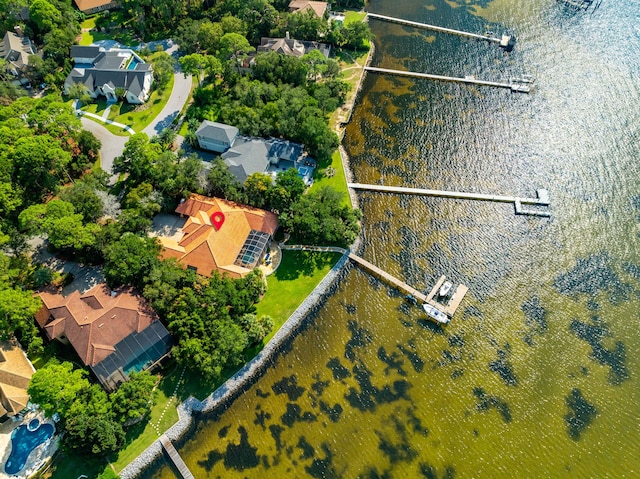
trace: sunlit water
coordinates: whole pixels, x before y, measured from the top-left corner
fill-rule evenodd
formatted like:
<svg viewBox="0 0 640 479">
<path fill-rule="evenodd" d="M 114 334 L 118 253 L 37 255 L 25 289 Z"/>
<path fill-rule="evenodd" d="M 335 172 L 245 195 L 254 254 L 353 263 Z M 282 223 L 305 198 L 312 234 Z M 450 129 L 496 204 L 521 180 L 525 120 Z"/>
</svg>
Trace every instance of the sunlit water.
<svg viewBox="0 0 640 479">
<path fill-rule="evenodd" d="M 362 193 L 364 258 L 426 291 L 442 273 L 471 288 L 450 326 L 437 328 L 395 291 L 355 267 L 345 274 L 327 303 L 261 378 L 217 417 L 199 419 L 190 438 L 178 449 L 196 477 L 507 477 L 640 477 L 640 389 L 638 379 L 640 264 L 638 220 L 640 216 L 640 2 L 604 0 L 598 11 L 573 14 L 552 0 L 498 0 L 488 3 L 400 0 L 373 0 L 368 6 L 369 11 L 478 32 L 511 30 L 519 38 L 515 51 L 506 55 L 494 45 L 372 20 L 376 41 L 375 66 L 502 81 L 524 73 L 537 77 L 536 89 L 530 96 L 501 90 L 369 74 L 345 139 L 356 181 L 534 197 L 537 187 L 551 191 L 552 219 L 515 216 L 511 205 Z M 175 473 L 165 465 L 146 475 L 172 479 Z"/>
</svg>

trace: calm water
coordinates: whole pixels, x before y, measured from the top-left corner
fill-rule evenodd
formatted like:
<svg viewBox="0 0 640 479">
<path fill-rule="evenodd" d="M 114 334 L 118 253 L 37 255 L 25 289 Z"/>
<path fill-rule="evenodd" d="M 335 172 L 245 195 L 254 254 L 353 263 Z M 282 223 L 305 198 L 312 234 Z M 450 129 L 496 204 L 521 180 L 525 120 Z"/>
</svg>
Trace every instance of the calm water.
<svg viewBox="0 0 640 479">
<path fill-rule="evenodd" d="M 605 0 L 596 12 L 572 14 L 552 0 L 439 1 L 372 0 L 367 8 L 374 12 L 479 32 L 512 30 L 519 39 L 514 53 L 506 55 L 493 45 L 372 21 L 377 50 L 375 66 L 496 80 L 525 73 L 537 77 L 535 93 L 526 96 L 505 91 L 369 74 L 345 140 L 357 182 L 533 196 L 537 187 L 550 190 L 553 218 L 515 217 L 511 205 L 362 193 L 361 204 L 365 217 L 363 257 L 425 290 L 443 273 L 471 290 L 451 324 L 442 330 L 428 322 L 396 292 L 356 268 L 350 270 L 317 316 L 259 381 L 216 418 L 199 420 L 194 436 L 179 449 L 196 477 L 400 477 L 542 477 L 640 477 L 640 391 L 639 382 L 640 226 L 640 2 Z M 165 465 L 152 478 L 176 477 Z"/>
</svg>

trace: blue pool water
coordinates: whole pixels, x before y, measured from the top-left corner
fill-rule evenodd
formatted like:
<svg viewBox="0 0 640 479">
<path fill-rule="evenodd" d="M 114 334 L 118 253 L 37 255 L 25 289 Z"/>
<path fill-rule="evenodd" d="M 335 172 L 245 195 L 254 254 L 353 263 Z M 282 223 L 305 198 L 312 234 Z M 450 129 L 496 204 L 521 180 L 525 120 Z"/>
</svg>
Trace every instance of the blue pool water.
<svg viewBox="0 0 640 479">
<path fill-rule="evenodd" d="M 139 63 L 137 59 L 134 56 L 127 67 L 127 69 L 128 69 L 132 70 L 136 68 L 137 64 Z"/>
<path fill-rule="evenodd" d="M 11 436 L 11 452 L 5 464 L 5 472 L 8 474 L 15 474 L 23 469 L 30 454 L 35 448 L 53 436 L 54 430 L 54 426 L 50 424 L 42 424 L 34 430 L 29 430 L 35 426 L 33 419 L 29 424 L 29 428 L 24 424 L 15 429 Z"/>
</svg>

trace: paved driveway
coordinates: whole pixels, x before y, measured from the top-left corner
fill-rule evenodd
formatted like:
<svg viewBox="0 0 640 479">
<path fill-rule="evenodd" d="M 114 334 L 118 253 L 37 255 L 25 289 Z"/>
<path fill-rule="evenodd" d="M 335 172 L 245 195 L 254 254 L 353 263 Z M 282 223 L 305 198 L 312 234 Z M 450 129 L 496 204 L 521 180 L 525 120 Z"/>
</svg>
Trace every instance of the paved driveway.
<svg viewBox="0 0 640 479">
<path fill-rule="evenodd" d="M 157 135 L 163 130 L 167 128 L 179 114 L 188 99 L 192 83 L 191 75 L 185 77 L 176 61 L 176 70 L 174 76 L 174 83 L 170 98 L 165 106 L 162 110 L 156 117 L 143 131 L 150 137 Z M 176 59 L 177 44 L 166 51 Z"/>
<path fill-rule="evenodd" d="M 101 141 L 102 145 L 100 149 L 101 165 L 102 169 L 111 174 L 114 158 L 121 155 L 124 148 L 125 143 L 129 140 L 129 136 L 121 136 L 115 135 L 108 130 L 102 125 L 93 120 L 83 117 L 81 117 L 83 128 L 91 132 Z"/>
</svg>

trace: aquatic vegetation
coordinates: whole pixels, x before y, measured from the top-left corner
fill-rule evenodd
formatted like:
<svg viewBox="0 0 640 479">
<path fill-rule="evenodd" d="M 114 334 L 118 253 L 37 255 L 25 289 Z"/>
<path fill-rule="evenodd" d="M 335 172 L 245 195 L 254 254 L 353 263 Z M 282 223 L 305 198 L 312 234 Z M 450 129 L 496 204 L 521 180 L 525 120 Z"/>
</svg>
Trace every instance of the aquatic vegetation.
<svg viewBox="0 0 640 479">
<path fill-rule="evenodd" d="M 421 463 L 419 466 L 421 475 L 427 479 L 438 479 L 437 471 L 435 467 L 427 463 Z M 455 479 L 455 469 L 451 466 L 447 466 L 444 471 L 441 479 Z"/>
<path fill-rule="evenodd" d="M 327 415 L 331 422 L 338 422 L 343 411 L 343 407 L 339 403 L 335 403 L 332 407 L 323 401 L 319 401 L 319 408 L 321 412 Z"/>
<path fill-rule="evenodd" d="M 311 465 L 305 467 L 305 471 L 314 478 L 321 479 L 328 479 L 339 478 L 340 476 L 335 470 L 332 464 L 333 456 L 328 445 L 325 443 L 321 443 L 321 448 L 325 454 L 325 459 L 318 458 L 313 461 Z"/>
<path fill-rule="evenodd" d="M 574 441 L 578 441 L 581 435 L 587 427 L 591 424 L 598 413 L 597 408 L 586 400 L 579 389 L 573 388 L 571 393 L 564 399 L 570 411 L 564 416 L 567 427 L 567 431 L 569 435 Z"/>
<path fill-rule="evenodd" d="M 332 372 L 334 380 L 342 380 L 352 375 L 349 369 L 342 365 L 338 357 L 334 357 L 329 360 L 326 365 Z"/>
<path fill-rule="evenodd" d="M 350 320 L 347 325 L 349 330 L 351 333 L 351 338 L 345 343 L 345 352 L 344 354 L 345 358 L 353 362 L 355 359 L 355 348 L 363 347 L 371 343 L 372 339 L 370 333 L 366 329 L 358 327 L 357 322 L 352 320 Z"/>
<path fill-rule="evenodd" d="M 547 310 L 542 306 L 539 297 L 533 296 L 522 304 L 521 308 L 525 315 L 525 324 L 530 328 L 541 334 L 545 333 L 547 330 Z"/>
<path fill-rule="evenodd" d="M 361 411 L 368 411 L 373 412 L 376 408 L 378 404 L 389 403 L 402 399 L 408 399 L 407 392 L 411 384 L 404 380 L 398 380 L 389 385 L 379 388 L 373 385 L 371 381 L 372 373 L 362 363 L 354 365 L 353 374 L 359 387 L 359 391 L 356 387 L 350 387 L 347 394 L 344 397 L 349 403 L 351 407 L 359 409 Z"/>
<path fill-rule="evenodd" d="M 601 342 L 606 337 L 611 335 L 607 326 L 596 317 L 593 317 L 591 324 L 582 322 L 576 319 L 572 320 L 570 327 L 570 331 L 576 336 L 589 344 L 593 350 L 590 355 L 597 363 L 610 367 L 609 380 L 611 384 L 617 385 L 630 377 L 626 365 L 626 347 L 622 341 L 616 341 L 614 350 L 610 350 L 604 347 Z"/>
<path fill-rule="evenodd" d="M 318 396 L 322 396 L 324 390 L 330 386 L 330 381 L 321 381 L 319 375 L 315 375 L 314 378 L 316 380 L 311 386 L 312 391 Z"/>
<path fill-rule="evenodd" d="M 497 396 L 489 395 L 480 387 L 475 387 L 473 391 L 474 396 L 479 400 L 475 407 L 479 411 L 488 411 L 493 408 L 497 410 L 505 423 L 510 423 L 512 419 L 510 409 L 507 403 Z"/>
<path fill-rule="evenodd" d="M 385 350 L 384 346 L 380 346 L 378 350 L 377 356 L 381 361 L 387 365 L 384 371 L 385 375 L 389 375 L 390 371 L 393 370 L 402 376 L 406 376 L 407 372 L 402 368 L 403 361 L 398 359 L 399 355 L 398 353 L 394 352 L 389 355 Z"/>
<path fill-rule="evenodd" d="M 582 294 L 593 296 L 602 291 L 606 291 L 611 302 L 615 304 L 628 299 L 631 288 L 620 280 L 618 274 L 614 272 L 610 265 L 611 260 L 608 253 L 601 253 L 592 255 L 586 258 L 579 258 L 574 268 L 567 272 L 559 275 L 554 282 L 554 287 L 561 293 L 566 295 L 575 296 Z"/>
<path fill-rule="evenodd" d="M 400 343 L 397 347 L 409 360 L 414 370 L 419 373 L 423 371 L 424 367 L 424 362 L 421 358 L 416 352 L 409 349 L 405 347 Z"/>
<path fill-rule="evenodd" d="M 273 384 L 272 387 L 273 392 L 277 395 L 286 394 L 290 401 L 295 401 L 305 392 L 305 388 L 297 385 L 297 380 L 295 374 L 288 377 L 284 377 L 279 381 Z"/>
<path fill-rule="evenodd" d="M 213 450 L 208 453 L 206 460 L 197 461 L 199 465 L 209 472 L 218 461 L 223 460 L 224 466 L 228 469 L 234 469 L 240 471 L 250 468 L 256 468 L 260 463 L 260 458 L 256 455 L 257 448 L 250 445 L 248 441 L 248 433 L 244 427 L 240 426 L 237 431 L 241 435 L 239 444 L 229 443 L 224 453 L 219 452 L 218 450 Z"/>
<path fill-rule="evenodd" d="M 296 447 L 300 449 L 301 451 L 300 459 L 310 459 L 315 455 L 315 451 L 312 445 L 308 442 L 304 436 L 301 436 L 296 446 Z"/>
<path fill-rule="evenodd" d="M 500 349 L 497 351 L 498 359 L 489 363 L 489 369 L 499 374 L 499 375 L 506 385 L 511 386 L 517 386 L 518 382 L 514 369 L 507 359 L 509 352 L 509 346 L 507 343 L 504 350 Z"/>
</svg>

